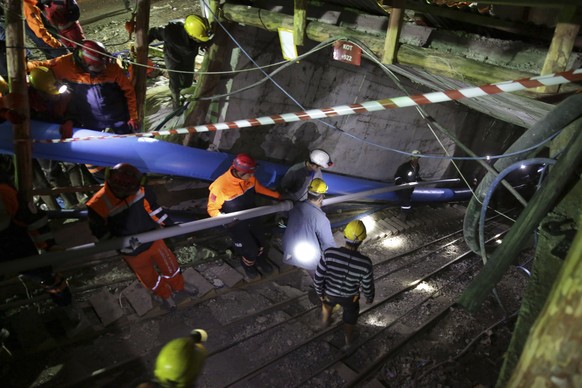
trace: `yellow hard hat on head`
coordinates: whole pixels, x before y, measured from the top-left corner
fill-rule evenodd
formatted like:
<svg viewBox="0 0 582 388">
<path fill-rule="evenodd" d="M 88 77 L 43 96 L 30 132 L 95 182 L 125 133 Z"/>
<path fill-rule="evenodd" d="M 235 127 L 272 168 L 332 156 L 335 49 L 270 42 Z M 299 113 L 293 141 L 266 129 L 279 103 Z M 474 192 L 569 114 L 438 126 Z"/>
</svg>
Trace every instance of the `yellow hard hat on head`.
<svg viewBox="0 0 582 388">
<path fill-rule="evenodd" d="M 367 237 L 367 233 L 366 228 L 363 222 L 359 220 L 354 220 L 347 224 L 344 230 L 344 236 L 346 240 L 351 243 L 360 243 Z"/>
<path fill-rule="evenodd" d="M 309 193 L 317 195 L 324 194 L 327 192 L 328 188 L 327 184 L 321 179 L 319 178 L 314 178 L 310 183 L 308 187 L 308 191 Z"/>
<path fill-rule="evenodd" d="M 169 387 L 184 388 L 193 386 L 197 378 L 202 371 L 207 355 L 207 351 L 200 342 L 205 341 L 207 337 L 207 333 L 203 330 L 197 329 L 192 332 L 190 336 L 175 339 L 167 343 L 160 352 L 156 360 L 154 374 L 157 380 L 162 387 Z"/>
<path fill-rule="evenodd" d="M 48 68 L 43 66 L 39 66 L 31 70 L 29 77 L 29 82 L 33 88 L 46 93 L 49 94 L 55 95 L 59 94 L 59 90 L 57 81 L 52 71 Z"/>
<path fill-rule="evenodd" d="M 206 42 L 211 39 L 211 34 L 209 25 L 207 19 L 201 17 L 197 15 L 190 15 L 185 18 L 184 27 L 187 33 L 190 37 L 202 42 Z"/>
</svg>

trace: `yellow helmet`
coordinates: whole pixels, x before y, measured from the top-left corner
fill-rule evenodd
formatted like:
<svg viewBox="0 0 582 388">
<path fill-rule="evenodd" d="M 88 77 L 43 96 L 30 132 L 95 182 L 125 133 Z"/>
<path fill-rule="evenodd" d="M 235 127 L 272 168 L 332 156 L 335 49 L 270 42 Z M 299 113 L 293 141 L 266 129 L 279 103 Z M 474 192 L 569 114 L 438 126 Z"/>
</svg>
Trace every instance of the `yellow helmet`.
<svg viewBox="0 0 582 388">
<path fill-rule="evenodd" d="M 0 77 L 0 93 L 3 95 L 9 93 L 9 85 L 7 81 L 1 76 Z"/>
<path fill-rule="evenodd" d="M 184 27 L 187 33 L 190 37 L 202 42 L 207 42 L 211 38 L 211 34 L 207 19 L 201 17 L 197 15 L 190 15 L 185 18 Z"/>
<path fill-rule="evenodd" d="M 310 183 L 308 187 L 308 192 L 315 195 L 325 194 L 327 192 L 328 188 L 327 184 L 321 179 L 319 178 L 314 178 Z"/>
<path fill-rule="evenodd" d="M 207 356 L 207 352 L 205 348 L 200 342 L 205 341 L 207 337 L 207 333 L 203 330 L 197 329 L 192 332 L 190 336 L 175 339 L 167 343 L 161 350 L 156 360 L 154 375 L 162 387 L 169 387 L 184 388 L 193 386 L 195 381 L 202 371 Z"/>
<path fill-rule="evenodd" d="M 52 71 L 48 68 L 43 66 L 39 66 L 31 70 L 29 77 L 29 81 L 32 87 L 40 91 L 50 94 L 55 95 L 59 94 L 59 90 L 57 81 Z"/>
<path fill-rule="evenodd" d="M 359 243 L 363 241 L 367 236 L 366 228 L 363 222 L 359 220 L 350 221 L 346 226 L 344 230 L 344 236 L 346 240 L 351 243 Z"/>
</svg>

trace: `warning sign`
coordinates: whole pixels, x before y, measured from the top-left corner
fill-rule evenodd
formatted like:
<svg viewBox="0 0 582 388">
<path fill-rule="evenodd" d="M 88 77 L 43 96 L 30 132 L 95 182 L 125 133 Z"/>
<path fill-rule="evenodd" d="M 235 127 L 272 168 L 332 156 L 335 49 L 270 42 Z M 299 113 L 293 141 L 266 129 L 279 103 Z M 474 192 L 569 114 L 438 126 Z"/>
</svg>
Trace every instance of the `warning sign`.
<svg viewBox="0 0 582 388">
<path fill-rule="evenodd" d="M 333 59 L 339 61 L 359 66 L 361 61 L 361 49 L 352 43 L 344 41 L 338 41 L 334 43 Z"/>
</svg>

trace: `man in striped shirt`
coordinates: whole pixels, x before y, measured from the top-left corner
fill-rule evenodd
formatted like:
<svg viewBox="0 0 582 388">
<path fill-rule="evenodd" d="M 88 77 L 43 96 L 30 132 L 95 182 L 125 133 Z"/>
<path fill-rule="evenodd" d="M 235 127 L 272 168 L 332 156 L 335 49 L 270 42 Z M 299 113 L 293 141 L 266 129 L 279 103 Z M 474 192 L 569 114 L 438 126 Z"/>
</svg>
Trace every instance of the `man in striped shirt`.
<svg viewBox="0 0 582 388">
<path fill-rule="evenodd" d="M 365 226 L 361 220 L 354 220 L 349 223 L 344 230 L 344 235 L 346 242 L 345 246 L 340 248 L 330 248 L 326 250 L 318 265 L 315 275 L 315 290 L 322 302 L 322 323 L 324 327 L 329 326 L 332 312 L 334 307 L 339 304 L 343 309 L 343 317 L 345 340 L 346 347 L 350 347 L 353 343 L 353 330 L 359 314 L 359 308 L 360 289 L 366 298 L 366 304 L 370 304 L 374 301 L 375 291 L 373 273 L 373 266 L 370 258 L 358 252 L 358 248 L 367 236 Z"/>
</svg>

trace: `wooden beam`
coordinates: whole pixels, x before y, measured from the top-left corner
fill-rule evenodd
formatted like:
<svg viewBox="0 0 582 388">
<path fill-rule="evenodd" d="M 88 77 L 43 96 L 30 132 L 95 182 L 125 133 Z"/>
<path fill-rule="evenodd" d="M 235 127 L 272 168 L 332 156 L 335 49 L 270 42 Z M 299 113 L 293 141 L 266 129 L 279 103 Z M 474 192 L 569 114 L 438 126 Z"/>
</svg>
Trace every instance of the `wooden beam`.
<svg viewBox="0 0 582 388">
<path fill-rule="evenodd" d="M 399 41 L 399 38 L 401 31 L 404 13 L 403 5 L 405 1 L 401 0 L 399 1 L 394 1 L 394 6 L 390 12 L 389 24 L 387 29 L 382 58 L 382 63 L 389 64 L 393 64 L 396 59 Z"/>
<path fill-rule="evenodd" d="M 25 119 L 22 123 L 13 125 L 14 129 L 14 148 L 16 163 L 16 184 L 19 192 L 27 199 L 32 199 L 33 170 L 32 165 L 32 143 L 30 135 L 30 115 L 27 80 L 26 75 L 26 59 L 24 39 L 24 25 L 23 0 L 6 0 L 5 16 L 6 20 L 5 24 L 7 55 L 8 79 L 13 107 L 17 114 Z"/>
<path fill-rule="evenodd" d="M 499 5 L 519 6 L 528 7 L 538 7 L 559 8 L 565 6 L 569 6 L 577 4 L 582 6 L 582 0 L 489 0 L 482 2 L 486 4 Z M 384 0 L 385 5 L 389 5 L 393 4 L 396 0 Z M 448 0 L 452 3 L 458 1 L 454 0 Z"/>
<path fill-rule="evenodd" d="M 433 74 L 444 76 L 455 79 L 461 79 L 477 85 L 531 77 L 533 74 L 492 65 L 469 59 L 410 45 L 403 44 L 398 48 L 396 60 L 401 64 L 419 67 Z M 292 28 L 294 17 L 276 12 L 272 12 L 261 9 L 228 3 L 223 5 L 223 12 L 225 19 L 249 26 L 265 29 L 276 33 L 278 27 Z M 322 42 L 335 37 L 348 37 L 363 42 L 377 56 L 381 59 L 384 48 L 385 37 L 365 32 L 314 21 L 309 21 L 306 27 L 306 36 L 313 41 Z"/>
<path fill-rule="evenodd" d="M 295 45 L 302 46 L 304 43 L 304 41 L 306 22 L 307 0 L 294 0 L 294 24 L 293 33 L 294 41 Z"/>
<path fill-rule="evenodd" d="M 575 7 L 564 7 L 559 17 L 560 22 L 556 26 L 553 38 L 542 69 L 541 75 L 549 74 L 566 70 L 571 53 L 581 25 L 570 20 L 576 11 Z M 537 91 L 541 93 L 557 93 L 560 87 L 559 85 L 539 87 Z"/>
<path fill-rule="evenodd" d="M 143 127 L 145 116 L 145 104 L 146 92 L 147 68 L 142 65 L 147 65 L 148 55 L 148 47 L 149 45 L 148 38 L 150 11 L 150 0 L 137 0 L 136 27 L 136 62 L 140 65 L 133 66 L 135 78 L 134 79 L 137 103 L 138 116 Z"/>
</svg>

